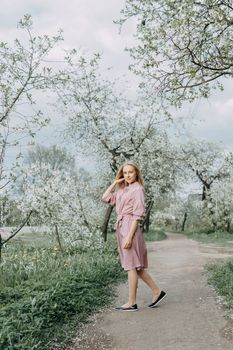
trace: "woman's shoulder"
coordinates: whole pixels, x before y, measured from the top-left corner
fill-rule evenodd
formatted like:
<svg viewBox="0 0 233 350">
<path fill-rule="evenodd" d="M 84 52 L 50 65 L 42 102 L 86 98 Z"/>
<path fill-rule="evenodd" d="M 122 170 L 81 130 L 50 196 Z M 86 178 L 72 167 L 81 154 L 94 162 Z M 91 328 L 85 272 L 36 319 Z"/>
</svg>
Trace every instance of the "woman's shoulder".
<svg viewBox="0 0 233 350">
<path fill-rule="evenodd" d="M 144 186 L 137 182 L 133 183 L 131 186 L 130 184 L 130 188 L 134 191 L 144 191 Z"/>
<path fill-rule="evenodd" d="M 124 187 L 119 187 L 119 188 L 115 190 L 115 194 L 118 195 L 122 193 L 123 191 L 124 193 Z"/>
</svg>

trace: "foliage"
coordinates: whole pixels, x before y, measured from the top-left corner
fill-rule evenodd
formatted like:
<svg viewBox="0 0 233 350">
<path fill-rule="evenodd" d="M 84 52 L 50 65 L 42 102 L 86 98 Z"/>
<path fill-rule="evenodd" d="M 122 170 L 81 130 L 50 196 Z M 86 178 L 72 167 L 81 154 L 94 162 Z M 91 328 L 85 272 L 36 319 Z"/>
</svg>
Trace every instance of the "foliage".
<svg viewBox="0 0 233 350">
<path fill-rule="evenodd" d="M 78 57 L 76 52 L 72 51 L 67 58 L 69 65 L 65 74 L 70 77 L 56 89 L 59 97 L 58 105 L 64 116 L 69 115 L 66 132 L 69 139 L 85 157 L 96 160 L 96 170 L 98 177 L 97 187 L 104 188 L 109 179 L 113 178 L 121 164 L 129 159 L 137 162 L 145 176 L 146 192 L 150 201 L 161 192 L 169 192 L 175 188 L 175 166 L 171 162 L 174 158 L 173 148 L 166 133 L 165 129 L 169 122 L 167 116 L 162 113 L 142 88 L 135 100 L 131 101 L 122 93 L 118 92 L 115 83 L 103 77 L 100 71 L 100 57 L 97 55 L 89 59 Z"/>
<path fill-rule="evenodd" d="M 144 233 L 144 237 L 146 241 L 158 241 L 166 239 L 167 236 L 166 235 L 164 231 L 152 228 L 150 228 L 149 231 L 150 232 Z"/>
<path fill-rule="evenodd" d="M 107 159 L 106 163 L 114 173 L 118 170 L 119 165 L 126 160 L 138 157 L 141 149 L 152 136 L 161 140 L 164 136 L 160 133 L 159 124 L 166 121 L 166 117 L 157 111 L 158 106 L 153 103 L 141 92 L 135 101 L 131 101 L 124 96 L 123 92 L 119 93 L 114 82 L 105 78 L 100 72 L 100 56 L 96 55 L 90 58 L 86 57 L 79 57 L 76 51 L 73 51 L 68 54 L 67 60 L 69 65 L 65 74 L 70 78 L 62 83 L 56 90 L 59 96 L 58 105 L 63 114 L 69 116 L 67 127 L 67 135 L 85 156 L 93 156 L 95 153 L 95 158 L 103 160 Z"/>
<path fill-rule="evenodd" d="M 233 186 L 232 177 L 228 178 L 230 179 L 224 179 L 215 183 L 213 187 L 212 194 L 213 201 L 215 205 L 214 210 L 215 219 L 216 223 L 216 227 L 219 229 L 227 229 L 228 231 L 233 230 L 232 224 L 233 222 Z"/>
<path fill-rule="evenodd" d="M 202 200 L 207 199 L 208 191 L 210 191 L 212 184 L 218 180 L 221 180 L 229 177 L 232 173 L 231 167 L 232 165 L 232 154 L 226 153 L 221 146 L 213 142 L 201 141 L 196 141 L 191 141 L 181 146 L 181 157 L 182 158 L 187 170 L 192 172 L 193 176 L 199 181 L 202 187 Z"/>
<path fill-rule="evenodd" d="M 228 230 L 230 233 L 232 230 L 232 199 L 229 185 L 229 193 L 225 195 L 221 194 L 222 188 L 221 182 L 219 184 L 220 193 L 218 192 L 214 186 L 211 193 L 213 205 L 208 207 L 204 205 L 200 194 L 190 194 L 187 199 L 176 196 L 171 201 L 170 205 L 162 211 L 158 211 L 153 214 L 153 222 L 160 226 L 169 225 L 175 230 L 181 230 L 186 213 L 187 216 L 184 229 L 194 232 L 201 232 L 210 233 L 219 231 L 220 232 Z"/>
<path fill-rule="evenodd" d="M 165 224 L 166 219 L 176 221 L 176 229 L 180 229 L 184 223 L 190 229 L 203 230 L 210 232 L 217 230 L 230 230 L 233 216 L 232 197 L 232 180 L 233 176 L 232 167 L 232 153 L 224 151 L 218 144 L 202 141 L 189 141 L 188 143 L 181 145 L 181 149 L 178 153 L 178 168 L 179 186 L 184 193 L 183 187 L 187 186 L 186 183 L 191 180 L 196 182 L 200 185 L 200 189 L 198 193 L 188 193 L 187 197 L 176 195 L 170 198 L 170 202 L 162 212 L 156 214 L 158 220 L 160 220 L 160 224 Z M 184 219 L 187 215 L 187 220 Z"/>
<path fill-rule="evenodd" d="M 76 174 L 71 176 L 68 169 L 57 170 L 53 170 L 51 165 L 42 163 L 34 163 L 28 168 L 24 169 L 23 174 L 24 177 L 23 181 L 22 192 L 18 199 L 18 204 L 23 212 L 28 212 L 28 210 L 32 210 L 36 219 L 36 223 L 45 225 L 50 228 L 51 232 L 55 230 L 55 233 L 61 234 L 64 240 L 71 242 L 79 239 L 80 235 L 91 235 L 92 229 L 95 229 L 98 222 L 98 219 L 95 223 L 93 212 L 89 212 L 91 206 L 95 204 L 91 198 L 89 184 L 86 180 Z"/>
<path fill-rule="evenodd" d="M 221 298 L 225 306 L 226 305 L 232 312 L 233 308 L 233 260 L 231 259 L 221 264 L 210 264 L 206 267 L 209 274 L 208 282 L 213 286 L 217 293 Z"/>
<path fill-rule="evenodd" d="M 14 199 L 11 199 L 11 195 L 6 192 L 0 198 L 0 227 L 7 226 L 15 226 L 19 224 L 22 213 L 20 209 L 18 208 L 17 203 Z"/>
<path fill-rule="evenodd" d="M 72 174 L 72 173 L 75 168 L 75 160 L 73 156 L 69 153 L 65 147 L 60 147 L 55 144 L 51 146 L 47 147 L 43 145 L 36 144 L 33 148 L 29 150 L 27 155 L 25 159 L 25 164 L 32 166 L 33 164 L 48 165 L 50 166 L 52 170 L 64 171 Z"/>
<path fill-rule="evenodd" d="M 233 17 L 232 1 L 207 0 L 203 1 L 187 0 L 161 0 L 155 1 L 127 0 L 122 11 L 122 18 L 117 22 L 122 25 L 126 21 L 134 17 L 137 21 L 136 38 L 136 45 L 128 50 L 135 62 L 130 66 L 131 70 L 147 79 L 146 84 L 150 86 L 149 89 L 154 89 L 160 96 L 168 99 L 171 104 L 180 106 L 183 100 L 191 101 L 198 97 L 206 97 L 210 95 L 211 88 L 222 87 L 218 79 L 222 77 L 232 77 L 233 73 L 232 47 L 233 41 L 232 35 Z"/>
<path fill-rule="evenodd" d="M 67 54 L 67 61 L 69 65 L 65 73 L 69 78 L 56 87 L 59 98 L 57 105 L 64 116 L 68 115 L 68 119 L 66 131 L 67 139 L 73 143 L 80 153 L 88 159 L 96 159 L 96 170 L 95 183 L 100 195 L 100 191 L 104 191 L 111 178 L 113 178 L 121 165 L 128 160 L 132 160 L 139 164 L 145 179 L 147 211 L 147 217 L 154 197 L 174 190 L 176 178 L 175 163 L 170 161 L 174 159 L 173 148 L 166 133 L 165 127 L 171 120 L 162 112 L 150 97 L 143 89 L 138 92 L 138 96 L 131 102 L 123 92 L 119 93 L 114 82 L 105 78 L 100 69 L 100 55 L 95 55 L 90 58 L 79 57 L 74 49 Z M 106 223 L 108 217 L 106 213 Z"/>
<path fill-rule="evenodd" d="M 12 47 L 6 42 L 0 42 L 0 127 L 0 189 L 13 182 L 15 178 L 12 173 L 13 169 L 17 168 L 22 153 L 17 151 L 16 160 L 15 164 L 5 164 L 9 148 L 21 146 L 21 140 L 28 136 L 33 139 L 37 130 L 48 124 L 49 120 L 48 116 L 44 116 L 42 111 L 37 105 L 39 93 L 48 91 L 55 82 L 55 75 L 52 69 L 49 65 L 44 64 L 45 60 L 49 55 L 57 44 L 62 40 L 61 32 L 51 38 L 47 35 L 41 36 L 34 36 L 32 29 L 32 19 L 30 15 L 26 15 L 20 21 L 18 26 L 24 34 L 22 40 L 16 38 Z"/>
<path fill-rule="evenodd" d="M 13 245 L 4 248 L 4 261 L 0 268 L 0 297 L 1 301 L 0 312 L 0 321 L 2 326 L 0 332 L 0 347 L 5 350 L 16 349 L 47 349 L 55 341 L 63 341 L 72 336 L 79 322 L 85 320 L 90 313 L 98 311 L 101 307 L 109 304 L 113 294 L 113 284 L 124 277 L 118 261 L 116 245 L 109 241 L 106 246 L 102 244 L 90 250 L 85 244 L 79 247 L 66 246 L 63 256 L 57 249 L 24 247 L 15 249 Z"/>
</svg>

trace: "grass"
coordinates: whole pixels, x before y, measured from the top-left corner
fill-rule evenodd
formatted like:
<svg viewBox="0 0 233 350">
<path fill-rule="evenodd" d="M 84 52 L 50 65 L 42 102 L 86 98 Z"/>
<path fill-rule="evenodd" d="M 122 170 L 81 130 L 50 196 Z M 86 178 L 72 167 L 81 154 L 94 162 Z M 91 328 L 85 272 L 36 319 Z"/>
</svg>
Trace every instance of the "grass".
<svg viewBox="0 0 233 350">
<path fill-rule="evenodd" d="M 33 247 L 28 245 L 10 244 L 3 252 L 3 262 L 0 268 L 0 348 L 5 350 L 48 349 L 56 342 L 63 342 L 69 340 L 75 333 L 80 322 L 84 322 L 92 312 L 96 312 L 105 306 L 109 305 L 114 295 L 114 286 L 116 282 L 124 280 L 126 276 L 119 265 L 116 243 L 110 238 L 106 245 L 92 246 L 88 248 L 82 247 L 66 247 L 63 255 L 55 248 Z"/>
<path fill-rule="evenodd" d="M 230 312 L 233 318 L 233 259 L 231 259 L 227 261 L 220 264 L 215 264 L 213 263 L 206 265 L 206 269 L 208 272 L 208 280 L 209 284 L 213 286 L 217 294 L 220 296 L 221 300 L 225 306 L 229 309 L 229 314 Z"/>
<path fill-rule="evenodd" d="M 166 233 L 165 235 L 164 231 L 157 229 L 151 228 L 148 233 L 144 233 L 144 237 L 146 241 L 158 241 L 163 240 L 167 238 Z"/>
<path fill-rule="evenodd" d="M 203 231 L 189 231 L 187 230 L 183 232 L 179 231 L 172 231 L 170 232 L 184 234 L 188 237 L 195 240 L 205 243 L 209 243 L 218 244 L 224 246 L 232 246 L 233 248 L 233 233 L 231 233 L 224 231 L 219 231 L 208 233 L 207 233 Z"/>
<path fill-rule="evenodd" d="M 94 240 L 88 248 L 84 246 L 76 247 L 65 247 L 63 254 L 57 249 L 56 242 L 46 240 L 46 234 L 36 233 L 36 239 L 30 239 L 34 236 L 30 231 L 19 236 L 4 248 L 2 262 L 0 266 L 0 348 L 5 350 L 46 349 L 52 348 L 53 344 L 65 342 L 72 338 L 76 332 L 79 324 L 86 321 L 90 315 L 104 307 L 109 306 L 114 296 L 114 285 L 120 281 L 124 281 L 127 276 L 123 271 L 119 263 L 116 238 L 110 235 L 106 244 L 100 244 Z M 144 237 L 148 241 L 161 240 L 167 238 L 163 231 L 152 228 Z"/>
<path fill-rule="evenodd" d="M 52 245 L 56 244 L 56 240 L 55 235 L 45 231 L 41 231 L 39 228 L 35 227 L 27 227 L 22 229 L 13 239 L 10 244 L 15 246 L 18 244 L 19 248 L 23 245 L 30 247 L 38 248 L 39 247 L 45 247 L 43 248 L 49 247 Z M 12 230 L 12 228 L 8 228 L 8 229 L 9 234 Z"/>
<path fill-rule="evenodd" d="M 222 231 L 210 232 L 210 233 L 205 232 L 205 230 L 201 231 L 195 230 L 184 230 L 186 231 L 175 230 L 174 228 L 168 227 L 162 227 L 160 232 L 168 232 L 178 234 L 183 234 L 187 236 L 187 237 L 198 241 L 203 243 L 207 243 L 216 244 L 220 246 L 222 246 L 233 247 L 233 232 Z"/>
</svg>

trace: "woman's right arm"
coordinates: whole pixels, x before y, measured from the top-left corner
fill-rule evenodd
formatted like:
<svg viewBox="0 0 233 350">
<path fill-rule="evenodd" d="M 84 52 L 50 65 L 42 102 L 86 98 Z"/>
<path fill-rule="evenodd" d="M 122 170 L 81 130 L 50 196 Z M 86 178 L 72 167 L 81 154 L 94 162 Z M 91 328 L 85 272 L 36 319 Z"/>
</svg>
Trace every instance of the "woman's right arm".
<svg viewBox="0 0 233 350">
<path fill-rule="evenodd" d="M 116 191 L 113 192 L 114 189 L 116 185 L 124 180 L 125 179 L 118 179 L 120 180 L 115 180 L 107 189 L 102 196 L 101 201 L 105 203 L 109 203 L 110 205 L 114 206 L 116 201 Z"/>
<path fill-rule="evenodd" d="M 115 205 L 115 200 L 116 192 L 113 192 L 114 189 L 116 185 L 116 181 L 114 181 L 107 189 L 102 196 L 101 201 L 105 203 L 108 203 L 113 206 Z"/>
</svg>

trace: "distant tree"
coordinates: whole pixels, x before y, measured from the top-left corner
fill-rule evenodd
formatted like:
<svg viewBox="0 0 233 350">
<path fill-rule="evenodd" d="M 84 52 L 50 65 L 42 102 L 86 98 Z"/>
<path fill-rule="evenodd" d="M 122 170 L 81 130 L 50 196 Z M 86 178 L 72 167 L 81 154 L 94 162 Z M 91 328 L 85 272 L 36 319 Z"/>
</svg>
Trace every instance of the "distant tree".
<svg viewBox="0 0 233 350">
<path fill-rule="evenodd" d="M 216 228 L 218 219 L 216 215 L 216 202 L 214 198 L 216 185 L 219 183 L 223 183 L 232 177 L 232 153 L 227 153 L 218 145 L 214 143 L 204 141 L 194 142 L 190 142 L 182 146 L 182 153 L 184 167 L 183 170 L 185 174 L 185 167 L 193 175 L 193 179 L 195 179 L 201 184 L 202 188 L 203 216 L 206 216 L 206 220 Z M 218 191 L 220 191 L 219 187 Z"/>
<path fill-rule="evenodd" d="M 201 183 L 202 187 L 202 200 L 205 201 L 210 194 L 211 188 L 214 183 L 218 180 L 221 180 L 229 177 L 231 173 L 231 159 L 230 155 L 226 154 L 220 146 L 215 143 L 208 142 L 204 141 L 196 141 L 194 142 L 190 142 L 186 144 L 181 146 L 182 148 L 183 160 L 186 167 L 190 170 L 197 180 Z"/>
<path fill-rule="evenodd" d="M 233 215 L 233 176 L 232 176 L 228 179 L 224 179 L 214 184 L 213 187 L 212 196 L 215 207 L 216 224 L 218 229 L 224 229 L 228 231 L 228 232 L 232 231 Z"/>
<path fill-rule="evenodd" d="M 19 188 L 18 193 L 18 203 L 26 212 L 30 207 L 34 209 L 31 219 L 32 223 L 38 225 L 46 225 L 59 236 L 59 232 L 64 233 L 69 237 L 77 237 L 85 232 L 90 232 L 95 230 L 97 226 L 96 216 L 93 209 L 94 199 L 94 186 L 91 185 L 93 181 L 91 176 L 86 169 L 76 167 L 75 160 L 73 156 L 68 152 L 66 148 L 61 148 L 56 145 L 45 147 L 47 146 L 36 145 L 34 149 L 29 151 L 25 159 L 25 163 L 21 170 L 21 181 L 16 182 Z"/>
<path fill-rule="evenodd" d="M 164 208 L 154 213 L 154 220 L 158 222 L 161 225 L 172 225 L 174 229 L 183 231 L 187 228 L 197 230 L 206 228 L 206 222 L 203 217 L 203 208 L 201 199 L 199 194 L 190 194 L 187 196 L 180 196 L 177 192 L 170 196 L 170 200 Z"/>
<path fill-rule="evenodd" d="M 212 88 L 221 87 L 220 77 L 232 78 L 233 74 L 233 5 L 231 0 L 206 0 L 202 1 L 190 0 L 159 0 L 155 1 L 147 0 L 127 0 L 122 11 L 122 18 L 116 22 L 122 25 L 131 18 L 136 18 L 137 22 L 136 37 L 136 46 L 128 49 L 134 61 L 130 66 L 131 70 L 137 74 L 146 78 L 146 82 L 154 92 L 164 98 L 168 99 L 171 104 L 178 106 L 185 100 L 192 101 L 199 96 L 208 97 Z"/>
<path fill-rule="evenodd" d="M 44 164 L 34 163 L 24 171 L 23 190 L 18 197 L 17 202 L 19 207 L 23 212 L 27 213 L 30 208 L 34 212 L 31 218 L 32 222 L 38 225 L 46 225 L 51 233 L 57 238 L 60 249 L 64 240 L 72 244 L 79 239 L 90 236 L 97 231 L 100 224 L 100 219 L 99 210 L 96 205 L 95 198 L 95 185 L 90 175 L 87 177 L 87 171 L 84 178 L 82 170 L 79 174 L 79 169 L 74 169 L 74 175 L 67 170 L 53 170 L 50 164 Z"/>
<path fill-rule="evenodd" d="M 25 163 L 30 166 L 34 164 L 41 165 L 41 166 L 48 165 L 50 166 L 52 170 L 56 170 L 60 171 L 64 170 L 67 172 L 72 172 L 75 168 L 75 160 L 73 156 L 68 152 L 66 148 L 55 145 L 49 146 L 45 146 L 37 144 L 33 148 L 29 150 L 25 158 Z"/>
<path fill-rule="evenodd" d="M 10 198 L 10 194 L 9 196 L 8 193 L 4 193 L 0 198 L 0 227 L 7 226 L 17 226 L 20 222 L 22 212 L 20 210 L 17 206 L 17 205 L 16 201 Z"/>
</svg>

